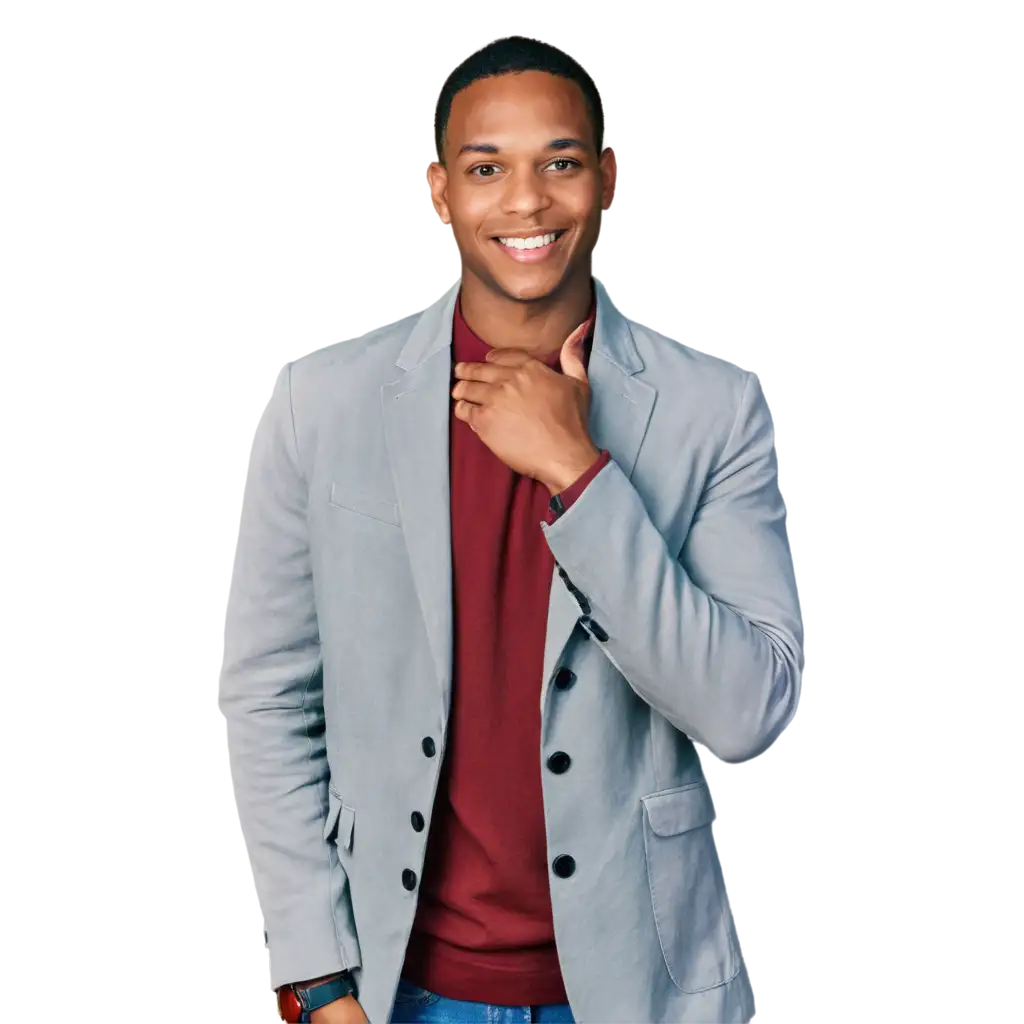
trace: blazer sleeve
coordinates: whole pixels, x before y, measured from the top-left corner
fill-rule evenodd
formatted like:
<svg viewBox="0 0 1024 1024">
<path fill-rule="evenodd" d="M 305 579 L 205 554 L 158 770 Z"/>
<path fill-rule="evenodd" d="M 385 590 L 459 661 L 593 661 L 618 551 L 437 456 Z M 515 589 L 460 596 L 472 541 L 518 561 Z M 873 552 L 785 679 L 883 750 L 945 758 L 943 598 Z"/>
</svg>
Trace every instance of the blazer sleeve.
<svg viewBox="0 0 1024 1024">
<path fill-rule="evenodd" d="M 240 822 L 263 917 L 272 988 L 361 965 L 360 953 L 352 915 L 347 878 L 330 835 L 322 664 L 312 576 L 307 519 L 309 489 L 301 471 L 291 404 L 289 362 L 279 372 L 271 396 L 256 429 L 250 455 L 228 601 L 218 705 L 226 719 L 230 769 Z"/>
<path fill-rule="evenodd" d="M 766 750 L 793 718 L 798 704 L 803 666 L 803 626 L 786 528 L 786 509 L 779 489 L 772 419 L 757 376 L 748 372 L 732 427 L 720 457 L 703 484 L 700 501 L 681 551 L 670 550 L 628 477 L 613 460 L 590 483 L 578 499 L 553 525 L 541 524 L 550 548 L 573 586 L 591 607 L 582 622 L 637 694 L 685 734 L 706 746 L 722 760 L 739 763 Z"/>
</svg>

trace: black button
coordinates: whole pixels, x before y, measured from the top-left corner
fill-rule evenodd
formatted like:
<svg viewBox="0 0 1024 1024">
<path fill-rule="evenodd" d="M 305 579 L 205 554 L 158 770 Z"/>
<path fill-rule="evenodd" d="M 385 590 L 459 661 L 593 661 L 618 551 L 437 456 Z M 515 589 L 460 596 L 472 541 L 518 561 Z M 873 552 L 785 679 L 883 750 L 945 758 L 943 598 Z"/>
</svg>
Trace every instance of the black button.
<svg viewBox="0 0 1024 1024">
<path fill-rule="evenodd" d="M 421 832 L 424 828 L 425 823 L 423 815 L 418 810 L 411 813 L 411 822 L 413 829 L 417 832 Z"/>
<path fill-rule="evenodd" d="M 576 588 L 572 588 L 572 592 L 579 604 L 584 615 L 589 616 L 592 609 L 586 596 Z"/>
<path fill-rule="evenodd" d="M 568 770 L 571 763 L 571 759 L 569 755 L 563 751 L 559 751 L 554 753 L 548 758 L 547 763 L 548 768 L 555 774 L 561 774 Z"/>
<path fill-rule="evenodd" d="M 433 739 L 428 736 L 423 739 L 422 744 L 422 748 L 425 755 L 432 758 L 435 754 L 435 745 Z"/>
<path fill-rule="evenodd" d="M 404 869 L 402 875 L 402 882 L 405 889 L 411 891 L 415 888 L 417 880 L 416 873 L 410 869 Z"/>
<path fill-rule="evenodd" d="M 560 668 L 555 677 L 554 683 L 557 689 L 562 690 L 566 690 L 572 686 L 576 679 L 576 674 L 571 670 L 566 667 Z"/>
<path fill-rule="evenodd" d="M 573 874 L 576 866 L 573 856 L 563 854 L 556 857 L 553 863 L 553 869 L 556 875 L 563 878 L 567 878 Z"/>
<path fill-rule="evenodd" d="M 609 636 L 596 620 L 589 619 L 589 627 L 595 637 L 600 641 L 607 641 Z"/>
</svg>

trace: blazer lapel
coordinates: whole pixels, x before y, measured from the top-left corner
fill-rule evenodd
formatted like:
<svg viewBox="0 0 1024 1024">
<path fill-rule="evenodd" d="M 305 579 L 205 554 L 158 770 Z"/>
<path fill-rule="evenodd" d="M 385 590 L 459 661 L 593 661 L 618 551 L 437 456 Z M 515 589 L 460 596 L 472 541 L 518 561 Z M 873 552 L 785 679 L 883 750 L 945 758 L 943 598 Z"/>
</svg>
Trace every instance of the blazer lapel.
<svg viewBox="0 0 1024 1024">
<path fill-rule="evenodd" d="M 381 387 L 382 412 L 386 444 L 415 587 L 437 671 L 447 718 L 451 691 L 453 628 L 453 606 L 450 513 L 449 440 L 452 322 L 461 278 L 445 295 L 422 313 L 395 363 L 406 372 L 400 378 Z"/>
</svg>

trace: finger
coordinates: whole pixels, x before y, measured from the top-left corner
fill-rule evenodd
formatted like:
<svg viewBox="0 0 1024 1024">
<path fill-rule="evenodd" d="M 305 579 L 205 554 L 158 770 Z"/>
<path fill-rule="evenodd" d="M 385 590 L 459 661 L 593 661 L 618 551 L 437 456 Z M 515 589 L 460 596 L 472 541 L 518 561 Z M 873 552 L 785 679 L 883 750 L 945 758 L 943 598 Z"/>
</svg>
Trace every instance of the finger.
<svg viewBox="0 0 1024 1024">
<path fill-rule="evenodd" d="M 585 322 L 575 329 L 566 340 L 560 352 L 560 365 L 564 373 L 576 380 L 587 381 L 587 372 L 584 357 L 584 335 L 589 323 Z"/>
<path fill-rule="evenodd" d="M 467 423 L 474 432 L 478 431 L 474 420 L 481 407 L 472 404 L 464 400 L 460 400 L 456 403 L 454 411 L 457 418 Z"/>
<path fill-rule="evenodd" d="M 521 349 L 510 348 L 492 349 L 487 352 L 485 359 L 487 364 L 508 366 L 515 367 L 534 359 L 530 354 Z"/>
<path fill-rule="evenodd" d="M 491 398 L 493 385 L 485 382 L 461 380 L 452 390 L 452 396 L 460 400 L 464 400 L 470 403 L 483 404 Z"/>
<path fill-rule="evenodd" d="M 453 372 L 457 379 L 496 382 L 508 376 L 510 372 L 509 368 L 500 365 L 474 362 L 457 363 Z"/>
<path fill-rule="evenodd" d="M 581 324 L 570 334 L 566 340 L 566 344 L 571 348 L 582 342 L 590 322 L 589 320 Z"/>
</svg>

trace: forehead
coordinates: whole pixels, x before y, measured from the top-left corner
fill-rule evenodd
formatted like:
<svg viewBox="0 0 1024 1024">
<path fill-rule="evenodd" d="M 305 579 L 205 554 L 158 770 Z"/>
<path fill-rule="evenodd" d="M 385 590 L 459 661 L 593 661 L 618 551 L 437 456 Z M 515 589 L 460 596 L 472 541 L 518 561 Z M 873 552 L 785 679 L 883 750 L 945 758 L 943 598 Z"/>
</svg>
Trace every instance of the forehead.
<svg viewBox="0 0 1024 1024">
<path fill-rule="evenodd" d="M 490 142 L 501 148 L 536 145 L 544 147 L 555 137 L 573 136 L 591 139 L 588 110 L 582 91 L 575 81 L 540 71 L 527 71 L 479 79 L 453 97 L 446 134 L 448 143 L 457 152 L 460 146 L 469 142 Z"/>
</svg>

